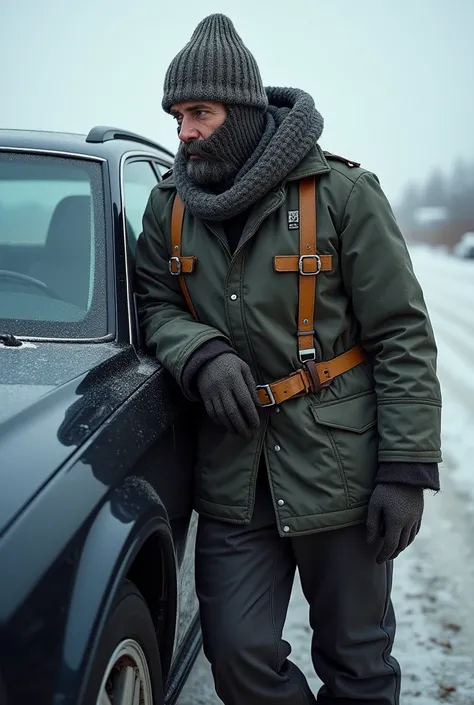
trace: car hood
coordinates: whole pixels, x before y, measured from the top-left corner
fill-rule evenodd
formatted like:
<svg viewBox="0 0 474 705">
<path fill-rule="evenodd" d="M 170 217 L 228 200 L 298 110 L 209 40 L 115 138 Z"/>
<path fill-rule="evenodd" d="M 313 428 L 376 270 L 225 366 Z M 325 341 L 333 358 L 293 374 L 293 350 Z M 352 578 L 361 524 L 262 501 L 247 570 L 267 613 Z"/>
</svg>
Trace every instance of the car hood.
<svg viewBox="0 0 474 705">
<path fill-rule="evenodd" d="M 17 348 L 0 345 L 0 488 L 0 534 L 19 512 L 66 461 L 137 387 L 144 375 L 136 370 L 140 367 L 137 356 L 131 347 L 110 343 L 97 344 L 47 343 L 27 343 Z"/>
<path fill-rule="evenodd" d="M 49 392 L 84 373 L 114 354 L 114 350 L 109 345 L 89 345 L 62 343 L 25 343 L 20 347 L 11 347 L 0 344 L 0 435 L 3 423 L 15 416 Z"/>
<path fill-rule="evenodd" d="M 27 407 L 49 391 L 55 388 L 53 385 L 44 385 L 38 384 L 34 385 L 10 384 L 0 383 L 0 425 L 8 419 L 13 417 L 23 409 Z"/>
</svg>

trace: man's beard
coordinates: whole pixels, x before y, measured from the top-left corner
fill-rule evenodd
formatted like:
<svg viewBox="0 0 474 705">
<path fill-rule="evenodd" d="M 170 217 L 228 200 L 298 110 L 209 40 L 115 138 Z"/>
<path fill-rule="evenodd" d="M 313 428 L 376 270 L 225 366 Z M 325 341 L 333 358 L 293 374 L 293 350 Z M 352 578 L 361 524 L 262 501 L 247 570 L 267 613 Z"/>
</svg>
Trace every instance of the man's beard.
<svg viewBox="0 0 474 705">
<path fill-rule="evenodd" d="M 213 140 L 215 133 L 205 140 L 198 140 L 182 143 L 181 150 L 186 161 L 187 174 L 192 181 L 200 186 L 221 190 L 226 190 L 233 181 L 238 169 L 234 163 L 221 157 L 217 153 L 218 144 L 214 145 L 217 140 Z"/>
</svg>

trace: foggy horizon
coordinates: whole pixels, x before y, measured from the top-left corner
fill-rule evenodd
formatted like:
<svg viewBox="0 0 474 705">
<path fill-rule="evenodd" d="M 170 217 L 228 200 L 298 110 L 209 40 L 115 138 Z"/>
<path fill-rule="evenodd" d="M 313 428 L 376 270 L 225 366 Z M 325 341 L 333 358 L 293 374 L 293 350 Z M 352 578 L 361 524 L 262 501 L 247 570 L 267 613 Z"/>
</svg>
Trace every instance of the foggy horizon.
<svg viewBox="0 0 474 705">
<path fill-rule="evenodd" d="M 378 175 L 390 201 L 397 202 L 408 180 L 424 183 L 436 167 L 449 174 L 459 159 L 474 160 L 474 100 L 470 91 L 474 61 L 470 44 L 474 19 L 474 3 L 467 0 L 403 0 L 383 4 L 374 0 L 317 2 L 306 0 L 297 6 L 278 6 L 244 1 L 236 5 L 228 0 L 198 4 L 165 5 L 142 0 L 129 4 L 123 0 L 98 2 L 86 0 L 72 9 L 57 0 L 46 0 L 40 5 L 33 0 L 22 0 L 3 6 L 0 30 L 0 60 L 3 95 L 0 127 L 54 130 L 87 133 L 93 125 L 106 124 L 138 132 L 175 151 L 178 144 L 174 121 L 161 110 L 163 77 L 171 60 L 189 39 L 198 21 L 211 12 L 227 13 L 258 62 L 265 86 L 293 86 L 310 92 L 326 123 L 320 143 L 323 148 L 357 161 Z"/>
</svg>

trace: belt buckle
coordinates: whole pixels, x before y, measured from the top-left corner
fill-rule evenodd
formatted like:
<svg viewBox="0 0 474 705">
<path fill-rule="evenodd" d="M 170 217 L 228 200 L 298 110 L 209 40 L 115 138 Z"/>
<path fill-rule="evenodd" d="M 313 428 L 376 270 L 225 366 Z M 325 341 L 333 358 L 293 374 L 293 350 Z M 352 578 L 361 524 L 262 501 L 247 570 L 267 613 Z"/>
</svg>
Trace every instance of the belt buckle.
<svg viewBox="0 0 474 705">
<path fill-rule="evenodd" d="M 270 402 L 262 404 L 260 405 L 264 408 L 271 407 L 276 405 L 276 401 L 272 390 L 270 384 L 266 384 L 262 385 L 257 385 L 256 389 L 259 390 L 259 389 L 263 389 L 266 393 L 268 396 L 270 400 Z"/>
</svg>

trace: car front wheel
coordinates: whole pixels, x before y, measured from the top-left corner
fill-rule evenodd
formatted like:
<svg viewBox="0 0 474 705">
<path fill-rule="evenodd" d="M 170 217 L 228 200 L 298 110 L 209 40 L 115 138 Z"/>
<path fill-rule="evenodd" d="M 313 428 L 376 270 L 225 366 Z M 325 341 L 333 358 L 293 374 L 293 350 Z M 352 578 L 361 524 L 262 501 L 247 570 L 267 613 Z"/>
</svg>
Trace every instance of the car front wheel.
<svg viewBox="0 0 474 705">
<path fill-rule="evenodd" d="M 147 606 L 141 594 L 131 582 L 124 581 L 102 635 L 88 691 L 92 696 L 85 701 L 102 705 L 162 705 L 164 698 L 159 651 L 153 622 Z"/>
</svg>

